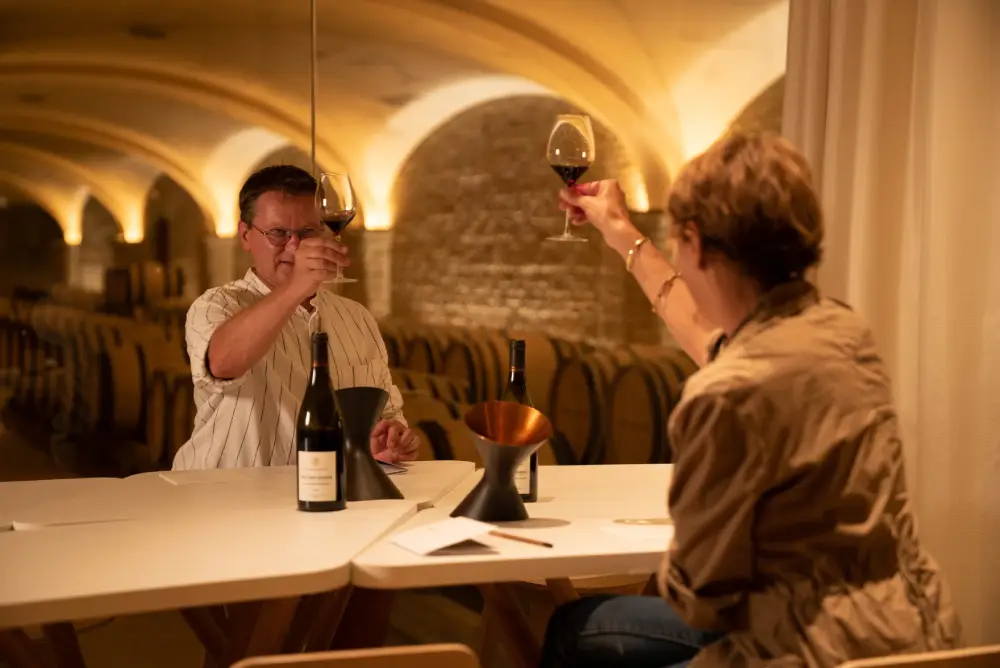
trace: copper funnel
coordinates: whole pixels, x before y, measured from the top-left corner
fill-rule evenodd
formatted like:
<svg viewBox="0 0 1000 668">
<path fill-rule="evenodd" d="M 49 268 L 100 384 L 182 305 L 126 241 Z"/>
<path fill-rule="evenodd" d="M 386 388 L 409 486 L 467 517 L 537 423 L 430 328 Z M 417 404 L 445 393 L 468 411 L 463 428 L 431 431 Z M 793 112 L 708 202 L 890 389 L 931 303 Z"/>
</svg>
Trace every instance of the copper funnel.
<svg viewBox="0 0 1000 668">
<path fill-rule="evenodd" d="M 552 434 L 552 424 L 539 410 L 513 402 L 488 401 L 474 405 L 465 416 L 465 422 L 471 431 L 485 467 L 483 478 L 450 515 L 454 517 L 463 516 L 486 522 L 517 521 L 527 519 L 528 515 L 514 482 L 514 474 L 519 464 L 536 451 Z"/>
<path fill-rule="evenodd" d="M 345 434 L 345 452 L 346 478 L 345 491 L 347 502 L 381 499 L 402 499 L 403 495 L 394 484 L 371 453 L 370 442 L 371 433 L 388 399 L 388 394 L 379 387 L 354 387 L 336 390 L 335 395 Z"/>
</svg>

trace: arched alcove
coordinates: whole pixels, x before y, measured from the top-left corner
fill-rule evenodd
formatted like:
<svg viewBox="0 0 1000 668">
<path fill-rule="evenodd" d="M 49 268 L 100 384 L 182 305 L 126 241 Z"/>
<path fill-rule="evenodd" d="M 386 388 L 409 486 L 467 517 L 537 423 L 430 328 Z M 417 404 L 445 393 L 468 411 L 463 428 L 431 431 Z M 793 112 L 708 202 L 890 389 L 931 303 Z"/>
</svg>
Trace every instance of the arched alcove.
<svg viewBox="0 0 1000 668">
<path fill-rule="evenodd" d="M 545 237 L 561 231 L 564 218 L 556 199 L 561 183 L 546 161 L 546 144 L 556 115 L 578 111 L 565 101 L 541 96 L 520 96 L 491 101 L 469 109 L 435 130 L 414 150 L 401 169 L 394 189 L 395 217 L 392 256 L 392 316 L 437 325 L 532 328 L 560 336 L 625 340 L 626 310 L 633 301 L 625 298 L 632 282 L 619 258 L 607 249 L 594 229 L 577 229 L 576 234 L 590 238 L 590 244 L 547 243 Z M 626 154 L 618 140 L 600 124 L 595 122 L 596 161 L 584 180 L 614 177 L 622 171 Z M 658 330 L 652 325 L 631 330 L 628 335 L 656 339 Z M 647 305 L 639 320 L 652 320 Z"/>
<path fill-rule="evenodd" d="M 204 214 L 196 202 L 187 191 L 166 175 L 161 175 L 154 183 L 148 193 L 145 210 L 145 234 L 143 243 L 127 248 L 132 261 L 152 260 L 159 261 L 169 268 L 180 268 L 184 273 L 185 296 L 193 298 L 206 289 L 206 237 L 210 234 Z"/>
<path fill-rule="evenodd" d="M 121 239 L 121 233 L 111 213 L 96 199 L 90 197 L 84 206 L 82 216 L 82 239 L 79 251 L 79 287 L 85 290 L 99 292 L 104 290 L 104 274 L 107 269 L 115 266 L 115 251 L 116 241 Z"/>
<path fill-rule="evenodd" d="M 252 167 L 251 173 L 267 166 L 287 164 L 299 167 L 311 173 L 312 171 L 312 162 L 309 154 L 295 146 L 291 145 L 287 145 L 273 152 L 265 157 Z"/>
<path fill-rule="evenodd" d="M 743 108 L 731 124 L 731 129 L 752 132 L 768 131 L 781 132 L 783 110 L 785 77 L 781 76 L 766 88 Z"/>
<path fill-rule="evenodd" d="M 65 282 L 67 269 L 66 264 L 67 255 L 62 231 L 57 221 L 42 206 L 26 201 L 8 202 L 0 211 L 0 294 L 9 293 L 15 286 L 35 290 L 48 290 L 57 284 Z"/>
</svg>

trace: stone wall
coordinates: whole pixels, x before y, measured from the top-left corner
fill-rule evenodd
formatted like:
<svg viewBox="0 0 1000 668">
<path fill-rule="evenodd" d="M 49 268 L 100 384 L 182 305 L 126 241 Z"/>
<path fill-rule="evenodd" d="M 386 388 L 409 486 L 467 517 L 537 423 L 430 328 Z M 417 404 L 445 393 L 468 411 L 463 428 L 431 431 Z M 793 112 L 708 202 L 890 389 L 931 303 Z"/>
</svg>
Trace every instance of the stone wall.
<svg viewBox="0 0 1000 668">
<path fill-rule="evenodd" d="M 206 243 L 206 236 L 214 236 L 214 231 L 209 229 L 201 209 L 187 191 L 168 177 L 162 175 L 154 184 L 148 195 L 145 214 L 145 236 L 143 244 L 150 259 L 162 260 L 157 249 L 161 236 L 169 265 L 182 268 L 185 276 L 185 295 L 193 298 L 207 288 Z"/>
<path fill-rule="evenodd" d="M 526 96 L 489 102 L 464 112 L 432 133 L 414 152 L 400 171 L 394 194 L 396 212 L 392 243 L 392 317 L 438 325 L 528 328 L 568 338 L 644 341 L 660 341 L 660 326 L 617 255 L 605 247 L 594 229 L 575 230 L 590 240 L 588 244 L 547 243 L 544 238 L 562 231 L 563 215 L 556 205 L 560 182 L 547 163 L 544 150 L 556 114 L 576 111 L 568 103 L 545 97 Z M 614 136 L 595 123 L 596 161 L 585 179 L 615 177 L 626 165 L 627 156 Z M 661 218 L 653 214 L 643 223 L 658 235 Z"/>
<path fill-rule="evenodd" d="M 43 209 L 37 205 L 18 202 L 0 209 L 0 294 L 7 294 L 15 287 L 23 287 L 35 290 L 46 290 L 65 280 L 67 255 L 61 229 L 56 221 Z"/>
</svg>

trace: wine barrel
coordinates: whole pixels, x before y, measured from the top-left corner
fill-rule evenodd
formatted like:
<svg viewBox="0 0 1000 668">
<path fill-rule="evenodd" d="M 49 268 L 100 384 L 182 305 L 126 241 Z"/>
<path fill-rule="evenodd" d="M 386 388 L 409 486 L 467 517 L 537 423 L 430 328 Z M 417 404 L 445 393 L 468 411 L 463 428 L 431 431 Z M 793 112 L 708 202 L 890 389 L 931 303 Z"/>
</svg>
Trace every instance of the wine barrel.
<svg viewBox="0 0 1000 668">
<path fill-rule="evenodd" d="M 657 461 L 662 462 L 671 462 L 672 454 L 666 424 L 674 408 L 680 400 L 684 383 L 689 375 L 696 369 L 696 365 L 684 352 L 678 349 L 674 349 L 660 357 L 646 361 L 646 365 L 655 375 L 659 383 L 660 408 L 664 423 L 663 438 L 660 455 Z"/>
<path fill-rule="evenodd" d="M 407 419 L 412 428 L 417 429 L 428 438 L 423 446 L 429 449 L 435 460 L 453 459 L 481 463 L 475 448 L 472 436 L 465 424 L 454 417 L 445 404 L 421 392 L 406 391 L 404 395 Z"/>
<path fill-rule="evenodd" d="M 442 373 L 446 376 L 467 384 L 469 388 L 470 400 L 478 401 L 483 397 L 482 360 L 478 357 L 480 353 L 476 345 L 464 338 L 453 340 L 445 352 L 442 361 Z"/>
<path fill-rule="evenodd" d="M 659 381 L 654 372 L 642 362 L 637 362 L 622 369 L 613 380 L 610 393 L 607 445 L 604 455 L 604 464 L 625 464 L 650 463 L 657 460 L 664 442 L 665 424 L 661 406 Z"/>
<path fill-rule="evenodd" d="M 144 441 L 147 447 L 149 460 L 162 466 L 167 451 L 170 438 L 169 430 L 171 410 L 170 401 L 171 397 L 169 384 L 166 374 L 161 371 L 155 371 L 146 386 L 146 408 Z"/>
<path fill-rule="evenodd" d="M 607 408 L 611 382 L 620 368 L 631 363 L 630 357 L 625 351 L 609 349 L 598 349 L 585 356 L 562 363 L 553 382 L 550 414 L 554 427 L 570 449 L 578 462 L 584 464 L 603 463 L 606 436 Z"/>
<path fill-rule="evenodd" d="M 143 262 L 131 264 L 128 269 L 130 293 L 133 304 L 141 305 L 155 303 L 164 299 L 167 295 L 167 282 L 166 273 L 162 264 L 154 261 Z"/>
<path fill-rule="evenodd" d="M 105 337 L 101 360 L 102 370 L 102 400 L 105 404 L 103 411 L 103 425 L 112 435 L 131 439 L 138 438 L 144 427 L 143 403 L 144 371 L 140 352 L 135 340 L 124 331 L 122 323 L 104 324 L 103 330 Z"/>
<path fill-rule="evenodd" d="M 479 401 L 499 399 L 505 387 L 509 372 L 509 341 L 500 331 L 483 329 L 474 329 L 467 333 L 468 340 L 479 349 L 479 358 L 482 362 L 482 388 Z"/>
<path fill-rule="evenodd" d="M 164 468 L 169 469 L 177 452 L 190 438 L 193 432 L 196 415 L 193 392 L 193 383 L 190 376 L 177 375 L 172 379 L 170 399 L 169 403 L 170 407 L 167 449 L 164 454 L 163 464 Z"/>
</svg>

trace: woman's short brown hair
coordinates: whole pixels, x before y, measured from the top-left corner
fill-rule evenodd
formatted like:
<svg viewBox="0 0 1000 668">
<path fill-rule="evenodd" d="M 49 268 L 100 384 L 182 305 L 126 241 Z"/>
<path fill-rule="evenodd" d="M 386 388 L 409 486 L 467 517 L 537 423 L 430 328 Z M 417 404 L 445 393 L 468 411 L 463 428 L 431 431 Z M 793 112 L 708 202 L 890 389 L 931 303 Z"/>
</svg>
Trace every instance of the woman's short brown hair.
<svg viewBox="0 0 1000 668">
<path fill-rule="evenodd" d="M 817 195 L 811 183 L 811 172 L 805 158 L 786 140 L 772 133 L 732 133 L 722 138 L 684 167 L 673 184 L 669 198 L 668 211 L 675 225 L 691 222 L 699 230 L 703 248 L 719 251 L 735 263 L 764 290 L 802 275 L 822 258 L 823 221 Z"/>
</svg>

